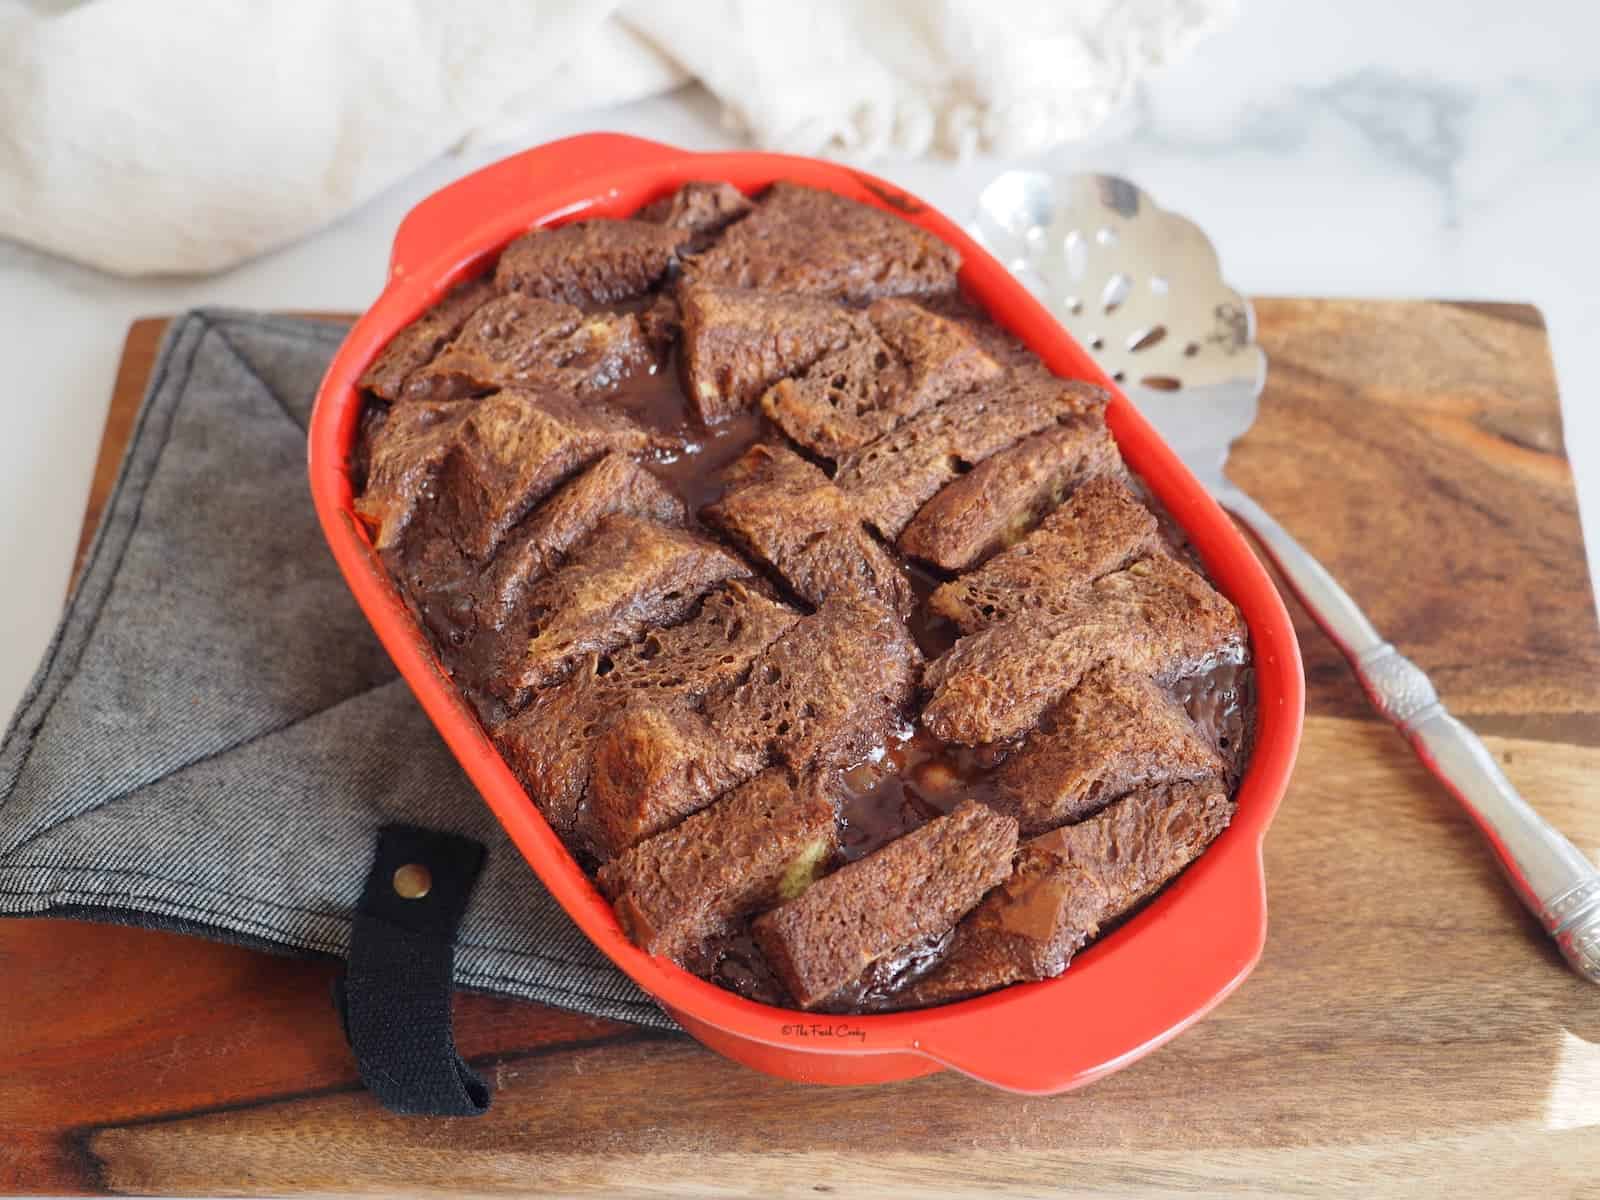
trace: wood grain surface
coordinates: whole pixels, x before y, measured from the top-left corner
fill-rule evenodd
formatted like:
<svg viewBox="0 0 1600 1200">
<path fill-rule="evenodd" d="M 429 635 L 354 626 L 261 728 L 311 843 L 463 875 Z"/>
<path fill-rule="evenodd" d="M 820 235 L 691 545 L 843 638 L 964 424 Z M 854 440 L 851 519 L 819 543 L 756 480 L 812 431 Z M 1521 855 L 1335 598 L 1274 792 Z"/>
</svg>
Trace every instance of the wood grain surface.
<svg viewBox="0 0 1600 1200">
<path fill-rule="evenodd" d="M 1053 1099 L 1009 1097 L 948 1072 L 892 1086 L 829 1090 L 766 1079 L 681 1038 L 509 1001 L 462 995 L 456 1005 L 459 1047 L 497 1086 L 492 1113 L 472 1122 L 389 1117 L 360 1089 L 327 1000 L 333 968 L 163 934 L 54 920 L 0 922 L 0 1190 L 264 1195 L 291 1192 L 876 1195 L 1018 1194 L 1600 1196 L 1600 991 L 1574 978 L 1501 882 L 1468 822 L 1366 703 L 1335 652 L 1297 611 L 1309 678 L 1309 715 L 1299 768 L 1266 846 L 1271 931 L 1261 965 L 1232 998 L 1175 1043 L 1088 1089 Z M 1273 362 L 1260 422 L 1236 452 L 1233 475 L 1334 570 L 1387 634 L 1432 673 L 1448 703 L 1480 729 L 1512 780 L 1587 853 L 1600 851 L 1600 649 L 1546 338 L 1537 311 L 1523 306 L 1273 300 L 1259 302 L 1260 337 Z M 87 517 L 92 526 L 111 483 L 162 325 L 143 321 L 132 329 Z"/>
</svg>

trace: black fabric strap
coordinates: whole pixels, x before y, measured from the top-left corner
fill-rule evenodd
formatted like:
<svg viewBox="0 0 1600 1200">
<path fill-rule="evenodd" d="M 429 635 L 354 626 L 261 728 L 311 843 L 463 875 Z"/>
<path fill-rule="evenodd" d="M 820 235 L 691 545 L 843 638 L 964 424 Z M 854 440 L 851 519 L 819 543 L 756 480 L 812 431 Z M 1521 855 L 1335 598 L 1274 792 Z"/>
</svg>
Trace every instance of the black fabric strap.
<svg viewBox="0 0 1600 1200">
<path fill-rule="evenodd" d="M 456 1054 L 451 1015 L 453 940 L 486 855 L 483 845 L 467 838 L 398 824 L 380 828 L 376 854 L 356 915 L 346 972 L 335 983 L 335 999 L 364 1084 L 388 1110 L 407 1115 L 474 1116 L 488 1111 L 491 1091 Z"/>
</svg>

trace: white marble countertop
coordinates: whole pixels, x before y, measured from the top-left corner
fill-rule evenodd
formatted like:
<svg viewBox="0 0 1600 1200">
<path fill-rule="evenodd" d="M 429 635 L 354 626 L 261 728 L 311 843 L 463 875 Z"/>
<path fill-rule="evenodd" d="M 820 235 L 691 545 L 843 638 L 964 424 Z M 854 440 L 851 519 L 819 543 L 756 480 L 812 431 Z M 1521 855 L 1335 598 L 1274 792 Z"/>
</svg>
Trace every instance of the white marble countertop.
<svg viewBox="0 0 1600 1200">
<path fill-rule="evenodd" d="M 1231 283 L 1249 294 L 1435 297 L 1523 300 L 1539 305 L 1551 329 L 1586 529 L 1600 531 L 1600 410 L 1590 401 L 1600 387 L 1600 240 L 1591 227 L 1600 194 L 1600 84 L 1592 60 L 1600 35 L 1600 6 L 1581 0 L 1530 7 L 1463 0 L 1317 0 L 1294 5 L 1255 0 L 1237 25 L 1152 82 L 1100 137 L 1051 156 L 1049 166 L 1123 173 L 1210 232 Z M 7 430 L 0 451 L 0 556 L 11 586 L 0 591 L 0 715 L 11 712 L 45 646 L 60 610 L 116 364 L 127 325 L 138 316 L 216 304 L 266 308 L 361 309 L 382 285 L 389 236 L 407 208 L 443 183 L 514 147 L 439 162 L 311 239 L 222 276 L 154 282 L 124 282 L 0 243 L 0 327 L 8 379 Z M 569 116 L 526 130 L 526 144 L 589 129 L 610 128 L 692 147 L 733 145 L 705 94 L 691 90 L 622 108 Z M 982 182 L 1009 162 L 878 163 L 872 168 L 957 217 L 965 217 Z"/>
</svg>

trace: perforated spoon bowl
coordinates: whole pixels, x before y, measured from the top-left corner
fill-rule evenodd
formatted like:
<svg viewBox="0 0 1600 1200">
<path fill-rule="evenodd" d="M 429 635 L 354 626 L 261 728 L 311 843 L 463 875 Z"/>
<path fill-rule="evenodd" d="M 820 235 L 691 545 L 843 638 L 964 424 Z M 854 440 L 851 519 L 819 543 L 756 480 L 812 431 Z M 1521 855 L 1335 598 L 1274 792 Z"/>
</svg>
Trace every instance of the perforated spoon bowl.
<svg viewBox="0 0 1600 1200">
<path fill-rule="evenodd" d="M 1273 517 L 1227 479 L 1224 468 L 1229 448 L 1253 424 L 1266 377 L 1266 356 L 1256 342 L 1250 303 L 1225 284 L 1213 246 L 1196 224 L 1162 209 L 1133 184 L 1113 176 L 1015 171 L 1001 175 L 983 191 L 971 232 L 1023 282 L 1091 352 L 1217 500 L 1251 531 L 1314 619 L 1346 658 L 1377 710 L 1406 736 L 1421 759 L 1476 821 L 1518 895 L 1554 939 L 1574 971 L 1600 984 L 1600 871 L 1520 796 L 1477 736 L 1444 708 L 1426 674 L 1383 638 L 1340 584 Z"/>
</svg>

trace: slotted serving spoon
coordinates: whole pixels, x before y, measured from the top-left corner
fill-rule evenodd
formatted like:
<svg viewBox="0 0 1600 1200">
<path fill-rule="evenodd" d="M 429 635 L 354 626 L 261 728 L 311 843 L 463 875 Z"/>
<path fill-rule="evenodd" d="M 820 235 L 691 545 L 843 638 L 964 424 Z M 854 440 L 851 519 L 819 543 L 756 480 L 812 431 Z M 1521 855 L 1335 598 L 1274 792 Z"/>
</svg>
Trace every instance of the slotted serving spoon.
<svg viewBox="0 0 1600 1200">
<path fill-rule="evenodd" d="M 972 233 L 1031 289 L 1096 357 L 1215 498 L 1253 533 L 1313 618 L 1345 657 L 1377 710 L 1406 736 L 1421 759 L 1476 821 L 1522 902 L 1537 916 L 1576 973 L 1600 984 L 1600 871 L 1518 794 L 1478 737 L 1444 708 L 1426 674 L 1384 639 L 1327 570 L 1258 504 L 1228 480 L 1223 469 L 1232 443 L 1253 425 L 1266 376 L 1266 357 L 1254 340 L 1254 316 L 1249 302 L 1225 284 L 1213 246 L 1196 224 L 1160 208 L 1134 184 L 1112 176 L 1014 171 L 1001 175 L 983 191 Z"/>
</svg>

